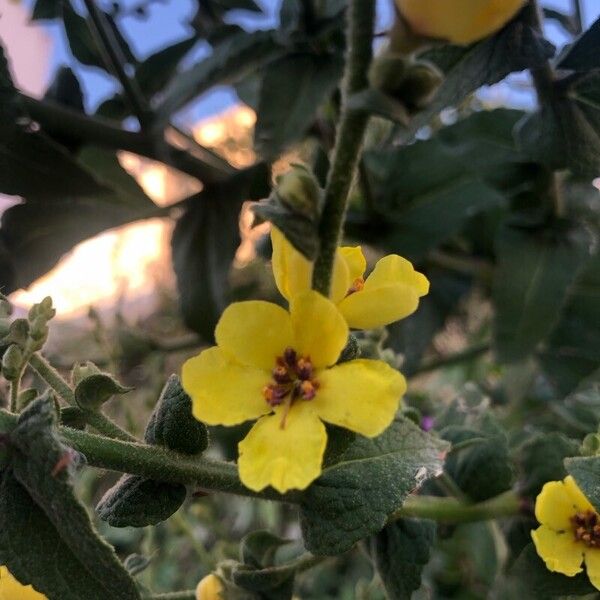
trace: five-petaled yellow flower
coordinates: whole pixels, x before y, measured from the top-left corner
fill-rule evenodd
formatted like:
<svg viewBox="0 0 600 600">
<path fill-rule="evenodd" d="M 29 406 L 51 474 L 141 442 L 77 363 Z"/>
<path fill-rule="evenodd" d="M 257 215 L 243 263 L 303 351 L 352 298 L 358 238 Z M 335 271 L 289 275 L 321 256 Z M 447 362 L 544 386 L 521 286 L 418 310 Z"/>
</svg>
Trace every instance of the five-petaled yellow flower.
<svg viewBox="0 0 600 600">
<path fill-rule="evenodd" d="M 425 36 L 447 40 L 456 44 L 468 44 L 488 36 L 503 27 L 517 12 L 523 5 L 526 0 L 395 0 L 400 12 L 416 32 Z"/>
<path fill-rule="evenodd" d="M 568 476 L 562 481 L 553 481 L 546 483 L 537 498 L 535 508 L 536 519 L 542 524 L 531 533 L 538 554 L 544 561 L 548 569 L 571 577 L 581 572 L 583 563 L 585 563 L 587 574 L 593 586 L 600 590 L 600 516 L 579 488 L 572 477 Z"/>
<path fill-rule="evenodd" d="M 418 308 L 419 298 L 429 293 L 429 283 L 426 277 L 415 270 L 409 261 L 397 255 L 389 255 L 379 260 L 372 272 L 365 280 L 366 261 L 360 247 L 340 247 L 337 252 L 332 281 L 330 299 L 335 303 L 350 327 L 356 329 L 371 329 L 381 327 L 409 316 Z M 275 281 L 280 292 L 289 302 L 296 294 L 310 289 L 313 269 L 313 264 L 294 248 L 277 228 L 272 227 L 271 238 L 273 247 L 272 264 Z"/>
<path fill-rule="evenodd" d="M 348 325 L 334 304 L 315 291 L 306 291 L 291 297 L 290 312 L 274 304 L 262 301 L 249 301 L 231 304 L 224 312 L 215 330 L 217 345 L 184 363 L 182 371 L 183 387 L 192 398 L 194 417 L 208 424 L 232 426 L 248 420 L 258 419 L 247 436 L 239 445 L 239 471 L 241 480 L 248 488 L 258 491 L 270 485 L 283 494 L 290 489 L 304 489 L 319 476 L 327 440 L 325 422 L 346 428 L 368 437 L 377 436 L 385 430 L 393 419 L 406 386 L 403 376 L 382 361 L 358 359 L 336 365 L 349 335 Z"/>
<path fill-rule="evenodd" d="M 25 586 L 19 583 L 11 574 L 5 566 L 0 566 L 0 600 L 46 600 L 46 596 L 36 591 L 31 585 Z"/>
</svg>

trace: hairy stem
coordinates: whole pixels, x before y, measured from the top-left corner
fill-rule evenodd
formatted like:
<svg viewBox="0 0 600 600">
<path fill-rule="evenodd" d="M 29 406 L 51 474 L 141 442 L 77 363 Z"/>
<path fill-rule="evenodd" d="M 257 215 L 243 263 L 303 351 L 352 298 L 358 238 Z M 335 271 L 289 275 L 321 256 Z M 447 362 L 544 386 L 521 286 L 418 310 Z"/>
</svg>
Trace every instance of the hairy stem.
<svg viewBox="0 0 600 600">
<path fill-rule="evenodd" d="M 485 354 L 491 350 L 491 344 L 488 342 L 481 342 L 465 349 L 459 352 L 442 357 L 430 360 L 421 364 L 412 374 L 412 376 L 429 372 L 442 368 L 470 361 L 480 357 L 481 355 Z"/>
<path fill-rule="evenodd" d="M 358 164 L 368 117 L 366 113 L 349 109 L 347 104 L 350 96 L 368 86 L 368 70 L 372 56 L 372 46 L 375 12 L 375 0 L 352 0 L 348 10 L 348 31 L 347 36 L 348 50 L 342 95 L 342 112 L 338 127 L 332 161 L 326 184 L 324 205 L 319 228 L 320 248 L 315 264 L 313 276 L 313 288 L 327 296 L 329 293 L 336 250 L 340 242 L 349 194 Z"/>
<path fill-rule="evenodd" d="M 70 386 L 50 363 L 40 353 L 34 353 L 29 360 L 29 365 L 65 402 L 71 406 L 77 406 L 74 392 Z M 88 410 L 82 410 L 82 415 L 87 423 L 99 432 L 109 437 L 131 442 L 138 442 L 135 437 L 123 429 L 113 421 L 100 412 Z"/>
</svg>

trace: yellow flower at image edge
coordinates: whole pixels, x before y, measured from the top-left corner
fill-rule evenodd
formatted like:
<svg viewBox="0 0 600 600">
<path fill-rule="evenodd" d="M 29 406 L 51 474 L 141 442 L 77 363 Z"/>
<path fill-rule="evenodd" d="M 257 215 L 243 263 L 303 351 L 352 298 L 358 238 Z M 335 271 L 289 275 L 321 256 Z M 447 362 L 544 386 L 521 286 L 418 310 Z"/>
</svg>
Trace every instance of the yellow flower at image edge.
<svg viewBox="0 0 600 600">
<path fill-rule="evenodd" d="M 408 22 L 414 31 L 424 36 L 443 39 L 456 44 L 468 44 L 484 38 L 499 30 L 511 19 L 524 4 L 524 0 L 395 0 L 401 14 Z"/>
<path fill-rule="evenodd" d="M 562 481 L 554 481 L 546 483 L 536 500 L 535 511 L 536 518 L 542 524 L 531 533 L 537 552 L 550 571 L 557 572 L 571 577 L 581 572 L 583 563 L 585 563 L 587 574 L 593 586 L 600 590 L 600 517 L 577 485 L 573 477 L 569 476 Z"/>
<path fill-rule="evenodd" d="M 182 377 L 183 387 L 193 400 L 193 414 L 199 420 L 211 425 L 233 426 L 248 420 L 259 419 L 239 446 L 239 471 L 242 482 L 250 489 L 259 491 L 270 485 L 281 493 L 294 489 L 304 489 L 319 476 L 327 440 L 324 421 L 370 437 L 377 436 L 387 428 L 393 419 L 406 386 L 403 376 L 382 361 L 358 359 L 335 365 L 347 341 L 349 331 L 346 322 L 333 303 L 314 291 L 308 291 L 292 298 L 289 312 L 274 304 L 261 301 L 249 301 L 232 304 L 224 312 L 215 330 L 217 344 L 183 364 Z"/>
<path fill-rule="evenodd" d="M 46 596 L 36 591 L 31 585 L 25 586 L 20 584 L 11 574 L 5 566 L 0 566 L 0 600 L 47 600 Z"/>
<path fill-rule="evenodd" d="M 224 589 L 223 585 L 219 577 L 211 573 L 203 578 L 198 584 L 196 590 L 196 600 L 225 600 L 223 595 Z"/>
<path fill-rule="evenodd" d="M 389 255 L 379 260 L 370 275 L 365 280 L 366 261 L 360 247 L 340 247 L 336 254 L 330 298 L 340 311 L 351 328 L 360 329 L 371 329 L 384 326 L 409 316 L 418 308 L 419 298 L 429 293 L 429 283 L 426 277 L 415 270 L 409 261 L 397 255 Z M 273 274 L 278 288 L 282 295 L 289 300 L 299 293 L 311 289 L 313 264 L 295 249 L 277 228 L 273 227 L 271 233 L 273 250 L 272 259 Z"/>
</svg>

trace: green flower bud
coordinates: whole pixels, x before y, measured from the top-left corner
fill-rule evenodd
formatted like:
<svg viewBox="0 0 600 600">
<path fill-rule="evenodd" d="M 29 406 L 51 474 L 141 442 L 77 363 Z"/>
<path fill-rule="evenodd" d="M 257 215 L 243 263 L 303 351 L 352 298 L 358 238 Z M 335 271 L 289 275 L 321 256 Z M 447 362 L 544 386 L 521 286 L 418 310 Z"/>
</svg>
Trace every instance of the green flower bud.
<svg viewBox="0 0 600 600">
<path fill-rule="evenodd" d="M 47 319 L 44 315 L 40 314 L 31 321 L 30 324 L 29 337 L 35 342 L 36 349 L 39 349 L 47 339 L 48 333 L 49 331 L 47 323 Z"/>
<path fill-rule="evenodd" d="M 71 373 L 71 384 L 75 387 L 81 382 L 88 377 L 99 374 L 101 373 L 100 369 L 91 361 L 87 361 L 85 364 L 77 363 L 73 366 Z"/>
<path fill-rule="evenodd" d="M 21 349 L 18 345 L 13 344 L 5 352 L 2 359 L 2 372 L 5 378 L 9 381 L 13 381 L 17 379 L 21 372 L 23 364 L 23 354 Z"/>
<path fill-rule="evenodd" d="M 13 309 L 12 305 L 8 300 L 3 297 L 1 298 L 0 299 L 0 318 L 4 318 L 8 317 L 12 315 Z"/>
<path fill-rule="evenodd" d="M 301 215 L 313 221 L 317 221 L 319 217 L 321 208 L 321 199 L 322 193 L 319 184 L 314 175 L 309 169 L 302 165 L 298 164 L 293 164 L 291 170 L 279 178 L 277 182 L 276 196 L 279 201 L 293 212 Z"/>
<path fill-rule="evenodd" d="M 407 67 L 407 59 L 400 54 L 388 52 L 383 53 L 375 58 L 372 63 L 369 72 L 369 80 L 371 87 L 391 95 L 395 95 L 397 91 L 403 83 Z"/>
<path fill-rule="evenodd" d="M 600 455 L 600 434 L 596 433 L 591 433 L 586 435 L 583 441 L 581 448 L 581 454 L 584 456 L 596 456 Z"/>
<path fill-rule="evenodd" d="M 406 74 L 402 83 L 397 90 L 397 96 L 406 106 L 410 110 L 416 110 L 421 109 L 428 105 L 443 80 L 443 76 L 439 70 L 432 64 L 424 62 L 418 62 L 410 66 Z"/>
<path fill-rule="evenodd" d="M 17 404 L 19 411 L 25 408 L 34 400 L 38 397 L 38 393 L 36 389 L 28 388 L 21 391 L 18 396 Z"/>
</svg>

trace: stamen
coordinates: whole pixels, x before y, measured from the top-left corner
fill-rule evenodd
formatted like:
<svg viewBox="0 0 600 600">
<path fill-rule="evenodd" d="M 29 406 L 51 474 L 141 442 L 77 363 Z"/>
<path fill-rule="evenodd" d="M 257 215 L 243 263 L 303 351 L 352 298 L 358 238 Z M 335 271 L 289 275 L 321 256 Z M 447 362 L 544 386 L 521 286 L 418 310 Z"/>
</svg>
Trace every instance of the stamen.
<svg viewBox="0 0 600 600">
<path fill-rule="evenodd" d="M 600 547 L 600 524 L 598 524 L 598 515 L 593 511 L 589 510 L 585 512 L 579 512 L 570 518 L 573 528 L 574 537 L 576 541 L 581 541 L 590 547 Z"/>
<path fill-rule="evenodd" d="M 278 383 L 278 384 L 282 384 L 289 383 L 291 380 L 288 370 L 284 365 L 278 365 L 273 369 L 272 374 L 274 381 Z"/>
<path fill-rule="evenodd" d="M 301 380 L 308 380 L 312 378 L 313 370 L 312 363 L 308 357 L 301 357 L 297 362 L 296 368 L 296 372 L 298 376 Z"/>
<path fill-rule="evenodd" d="M 284 352 L 283 357 L 283 358 L 286 364 L 290 367 L 295 367 L 297 359 L 297 355 L 296 351 L 292 348 L 287 347 Z"/>
<path fill-rule="evenodd" d="M 351 286 L 348 290 L 346 296 L 350 295 L 356 292 L 361 291 L 364 287 L 365 282 L 363 278 L 359 277 L 359 278 L 355 279 Z"/>
<path fill-rule="evenodd" d="M 300 389 L 303 399 L 308 400 L 313 400 L 316 395 L 317 388 L 312 381 L 303 381 L 300 385 Z"/>
</svg>

